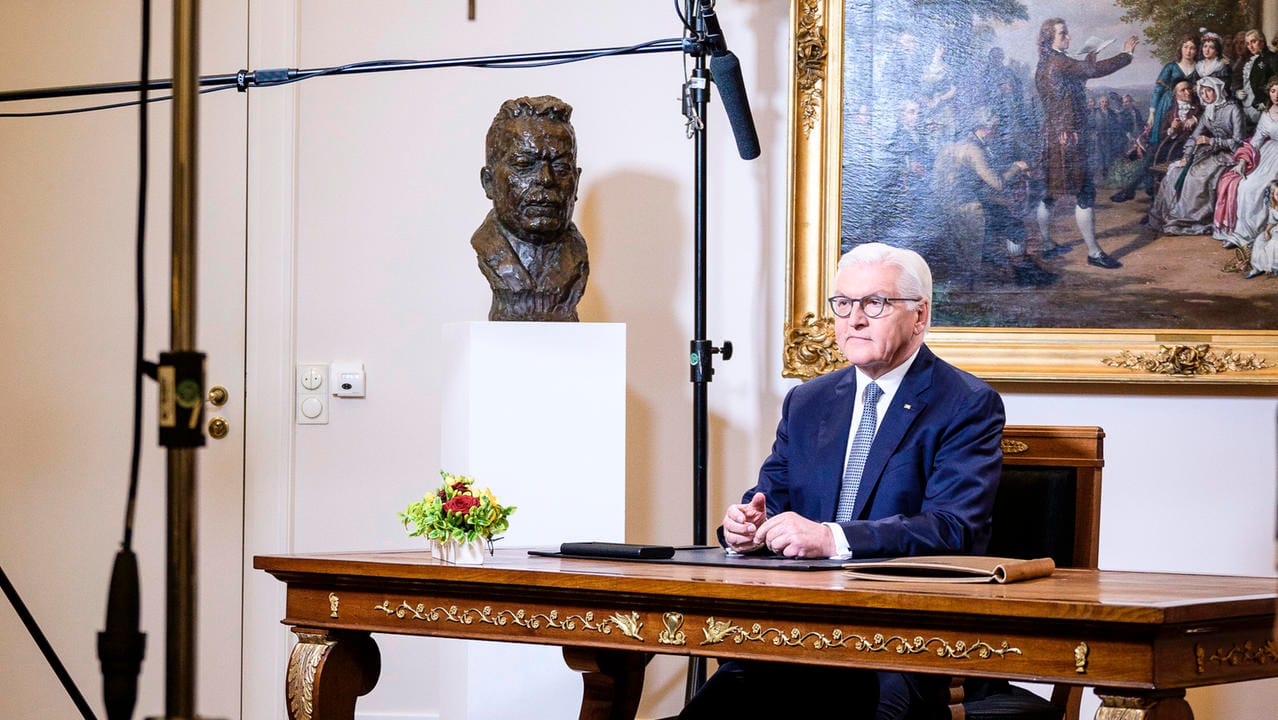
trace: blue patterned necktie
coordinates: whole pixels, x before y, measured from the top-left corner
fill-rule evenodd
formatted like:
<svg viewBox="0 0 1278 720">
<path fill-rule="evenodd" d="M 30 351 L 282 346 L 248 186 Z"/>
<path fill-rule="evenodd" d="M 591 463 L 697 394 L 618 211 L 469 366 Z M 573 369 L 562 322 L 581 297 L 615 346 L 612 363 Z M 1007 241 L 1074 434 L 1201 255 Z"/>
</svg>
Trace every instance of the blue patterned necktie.
<svg viewBox="0 0 1278 720">
<path fill-rule="evenodd" d="M 875 382 L 870 382 L 865 389 L 863 413 L 852 443 L 843 477 L 835 518 L 835 522 L 843 522 L 851 519 L 865 463 L 871 447 L 877 424 L 877 403 L 883 392 Z"/>
</svg>

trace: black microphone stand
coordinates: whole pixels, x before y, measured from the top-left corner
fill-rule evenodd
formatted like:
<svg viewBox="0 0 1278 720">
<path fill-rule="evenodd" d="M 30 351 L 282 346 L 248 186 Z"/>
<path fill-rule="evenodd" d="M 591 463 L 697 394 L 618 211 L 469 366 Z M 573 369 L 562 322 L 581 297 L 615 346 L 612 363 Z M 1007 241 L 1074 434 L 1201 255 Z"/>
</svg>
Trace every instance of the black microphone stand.
<svg viewBox="0 0 1278 720">
<path fill-rule="evenodd" d="M 685 18 L 692 20 L 690 30 L 696 37 L 687 50 L 694 59 L 694 69 L 684 87 L 684 104 L 690 135 L 694 140 L 694 335 L 690 345 L 690 379 L 693 385 L 693 542 L 697 545 L 707 545 L 708 447 L 708 385 L 714 374 L 713 357 L 720 353 L 725 361 L 731 359 L 733 348 L 730 340 L 717 347 L 707 336 L 706 319 L 707 254 L 707 109 L 712 81 L 717 84 L 741 158 L 749 161 L 759 155 L 758 141 L 737 59 L 728 49 L 714 10 L 714 0 L 685 0 Z M 689 701 L 706 680 L 706 658 L 690 657 L 684 700 Z M 723 73 L 724 77 L 716 81 L 713 73 Z M 712 56 L 707 69 L 707 54 Z"/>
<path fill-rule="evenodd" d="M 519 67 L 623 55 L 679 51 L 692 56 L 695 66 L 683 89 L 683 104 L 694 146 L 694 337 L 690 343 L 690 377 L 693 387 L 693 542 L 698 545 L 707 544 L 708 384 L 714 375 L 713 356 L 720 353 L 725 361 L 733 355 L 731 341 L 717 347 L 706 337 L 707 221 L 707 109 L 712 79 L 706 57 L 714 48 L 707 34 L 705 14 L 714 5 L 706 0 L 685 0 L 685 15 L 692 37 L 659 40 L 628 47 L 416 61 L 379 61 L 315 69 L 268 69 L 198 77 L 198 0 L 177 0 L 174 21 L 174 79 L 85 85 L 0 92 L 0 102 L 85 96 L 167 89 L 174 90 L 174 172 L 172 244 L 173 287 L 172 352 L 161 355 L 161 368 L 175 367 L 178 379 L 196 382 L 203 398 L 203 355 L 195 350 L 195 273 L 197 97 L 199 92 L 234 87 L 244 93 L 251 87 L 272 87 L 320 76 L 453 67 Z M 168 448 L 168 521 L 166 689 L 166 718 L 185 720 L 195 717 L 195 474 L 194 449 L 203 445 L 202 427 L 196 422 L 194 435 L 161 428 L 161 443 Z M 705 681 L 705 660 L 691 657 L 685 697 L 689 698 Z M 723 44 L 716 25 L 716 42 Z"/>
<path fill-rule="evenodd" d="M 718 350 L 707 337 L 706 289 L 707 281 L 707 131 L 706 127 L 710 77 L 704 48 L 693 52 L 694 68 L 684 87 L 684 104 L 694 145 L 694 220 L 693 231 L 694 253 L 694 336 L 690 343 L 690 380 L 693 384 L 692 401 L 693 418 L 692 509 L 693 544 L 707 545 L 708 409 L 708 385 L 714 375 L 713 356 Z M 706 660 L 693 655 L 689 660 L 685 691 L 685 704 L 706 681 Z M 726 360 L 731 354 L 731 343 L 725 343 L 723 352 Z M 693 0 L 688 0 L 688 17 L 692 17 Z M 699 25 L 699 32 L 704 32 L 704 25 Z"/>
</svg>

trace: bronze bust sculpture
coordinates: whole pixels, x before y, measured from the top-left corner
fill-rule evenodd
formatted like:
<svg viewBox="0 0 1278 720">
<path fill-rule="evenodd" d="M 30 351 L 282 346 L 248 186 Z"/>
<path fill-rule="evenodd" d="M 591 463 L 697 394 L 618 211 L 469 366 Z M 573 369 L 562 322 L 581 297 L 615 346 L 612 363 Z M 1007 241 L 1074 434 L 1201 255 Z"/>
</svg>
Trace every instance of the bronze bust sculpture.
<svg viewBox="0 0 1278 720">
<path fill-rule="evenodd" d="M 493 209 L 470 239 L 493 295 L 488 319 L 524 321 L 578 321 L 577 306 L 586 285 L 589 270 L 586 244 L 572 220 L 580 171 L 576 164 L 576 137 L 570 121 L 572 108 L 555 97 L 521 97 L 504 102 L 490 125 L 486 140 L 486 163 L 479 174 L 486 196 L 493 201 Z"/>
</svg>

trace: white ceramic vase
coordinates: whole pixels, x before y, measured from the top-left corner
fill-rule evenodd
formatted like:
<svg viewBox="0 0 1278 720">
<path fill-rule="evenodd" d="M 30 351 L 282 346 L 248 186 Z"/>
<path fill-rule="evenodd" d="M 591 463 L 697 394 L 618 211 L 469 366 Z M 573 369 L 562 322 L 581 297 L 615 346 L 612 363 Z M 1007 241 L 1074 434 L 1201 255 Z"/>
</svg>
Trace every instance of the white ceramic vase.
<svg viewBox="0 0 1278 720">
<path fill-rule="evenodd" d="M 436 550 L 436 557 L 446 563 L 461 565 L 484 565 L 485 549 L 483 540 L 469 541 L 459 541 L 450 539 L 439 544 Z"/>
</svg>

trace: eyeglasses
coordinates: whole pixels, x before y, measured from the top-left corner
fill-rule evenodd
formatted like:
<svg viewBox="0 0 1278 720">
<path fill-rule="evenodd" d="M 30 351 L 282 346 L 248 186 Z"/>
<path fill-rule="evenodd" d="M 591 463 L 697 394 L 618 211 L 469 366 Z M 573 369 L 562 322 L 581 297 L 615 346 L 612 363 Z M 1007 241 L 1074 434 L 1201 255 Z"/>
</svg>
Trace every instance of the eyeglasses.
<svg viewBox="0 0 1278 720">
<path fill-rule="evenodd" d="M 827 299 L 834 315 L 840 318 L 847 318 L 851 316 L 855 304 L 860 303 L 862 311 L 867 317 L 877 318 L 884 314 L 889 306 L 894 302 L 918 302 L 923 298 L 887 298 L 875 295 L 870 295 L 859 298 L 852 298 L 841 295 L 837 295 Z"/>
</svg>

